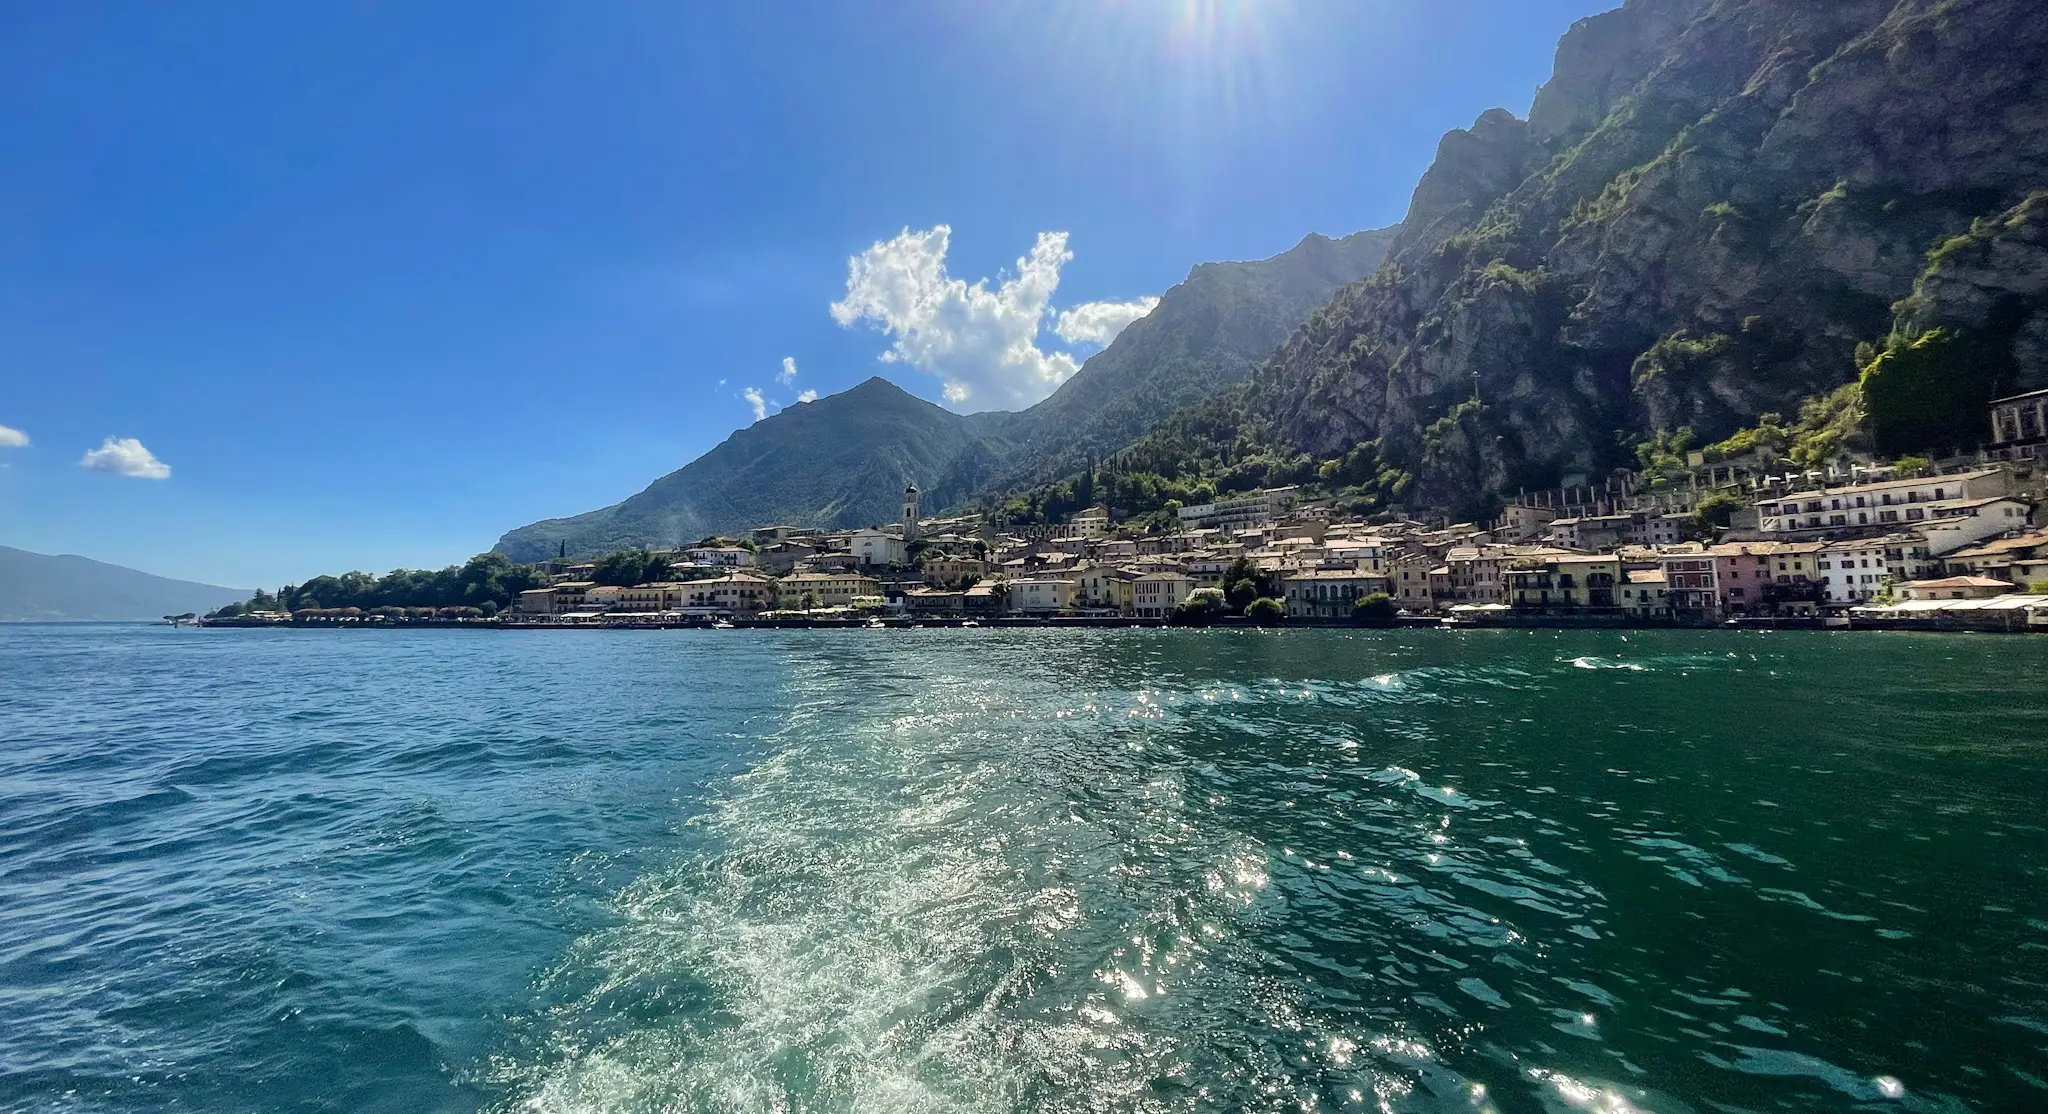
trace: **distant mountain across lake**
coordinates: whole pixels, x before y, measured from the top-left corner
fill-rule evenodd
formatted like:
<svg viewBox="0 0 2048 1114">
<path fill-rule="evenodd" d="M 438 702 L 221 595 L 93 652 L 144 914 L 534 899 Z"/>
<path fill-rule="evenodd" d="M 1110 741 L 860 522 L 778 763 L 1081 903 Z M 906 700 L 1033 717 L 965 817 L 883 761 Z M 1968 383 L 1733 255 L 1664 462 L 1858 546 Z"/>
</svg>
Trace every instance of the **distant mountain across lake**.
<svg viewBox="0 0 2048 1114">
<path fill-rule="evenodd" d="M 73 555 L 46 555 L 0 545 L 0 621 L 111 621 L 160 618 L 189 612 L 201 614 L 249 597 L 250 591 L 166 578 Z"/>
</svg>

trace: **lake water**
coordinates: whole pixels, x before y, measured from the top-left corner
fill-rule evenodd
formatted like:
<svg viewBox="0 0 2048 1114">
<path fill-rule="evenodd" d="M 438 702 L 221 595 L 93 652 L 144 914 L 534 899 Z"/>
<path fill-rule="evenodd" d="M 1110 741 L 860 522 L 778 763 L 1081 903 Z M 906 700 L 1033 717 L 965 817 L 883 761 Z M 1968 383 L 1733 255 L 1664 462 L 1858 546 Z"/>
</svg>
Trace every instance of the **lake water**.
<svg viewBox="0 0 2048 1114">
<path fill-rule="evenodd" d="M 2048 1110 L 2048 638 L 1816 633 L 1178 631 L 208 632 L 113 626 L 0 626 L 0 1109 L 76 1111 L 1687 1111 Z"/>
</svg>

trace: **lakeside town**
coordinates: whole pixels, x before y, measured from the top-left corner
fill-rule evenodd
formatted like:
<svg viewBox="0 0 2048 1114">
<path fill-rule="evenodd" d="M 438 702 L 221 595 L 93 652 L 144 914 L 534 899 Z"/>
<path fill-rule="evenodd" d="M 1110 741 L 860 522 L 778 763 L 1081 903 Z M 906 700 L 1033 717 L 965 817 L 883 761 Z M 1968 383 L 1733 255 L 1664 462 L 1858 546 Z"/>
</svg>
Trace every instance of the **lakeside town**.
<svg viewBox="0 0 2048 1114">
<path fill-rule="evenodd" d="M 1583 485 L 1518 496 L 1490 523 L 1427 523 L 1394 516 L 1352 517 L 1294 487 L 1269 488 L 1176 509 L 1172 528 L 1128 523 L 1113 508 L 1095 505 L 1056 525 L 1002 526 L 981 517 L 926 518 L 914 483 L 904 491 L 899 521 L 866 529 L 822 532 L 779 524 L 675 549 L 636 551 L 634 583 L 615 583 L 616 562 L 552 560 L 493 622 L 511 626 L 638 626 L 654 624 L 1066 621 L 1118 624 L 1425 622 L 1483 625 L 1806 625 L 2048 629 L 2048 533 L 2035 520 L 2048 481 L 2038 459 L 2048 436 L 2048 390 L 1993 403 L 1994 442 L 1972 455 L 1941 461 L 1843 460 L 1820 469 L 1788 470 L 1767 457 L 1711 462 L 1694 452 L 1682 477 L 1622 475 L 1599 487 Z M 217 621 L 234 624 L 377 621 L 378 616 L 349 609 L 249 612 Z"/>
</svg>

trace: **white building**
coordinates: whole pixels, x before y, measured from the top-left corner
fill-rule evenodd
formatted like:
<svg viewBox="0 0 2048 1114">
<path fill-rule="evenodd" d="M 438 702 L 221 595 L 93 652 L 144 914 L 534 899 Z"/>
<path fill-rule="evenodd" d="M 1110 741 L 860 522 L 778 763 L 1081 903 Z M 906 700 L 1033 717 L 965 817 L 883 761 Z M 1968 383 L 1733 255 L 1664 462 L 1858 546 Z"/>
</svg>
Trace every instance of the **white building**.
<svg viewBox="0 0 2048 1114">
<path fill-rule="evenodd" d="M 1890 546 L 1886 540 L 1881 538 L 1834 542 L 1817 555 L 1817 574 L 1823 585 L 1823 603 L 1834 607 L 1867 603 L 1879 593 L 1888 577 L 1886 554 Z"/>
<path fill-rule="evenodd" d="M 1134 612 L 1138 618 L 1164 619 L 1172 616 L 1181 603 L 1195 590 L 1196 582 L 1192 577 L 1176 572 L 1153 572 L 1135 578 L 1131 583 Z"/>
<path fill-rule="evenodd" d="M 755 559 L 754 552 L 742 547 L 693 547 L 683 551 L 684 558 L 694 564 L 728 569 L 752 567 Z"/>
<path fill-rule="evenodd" d="M 1053 537 L 1061 539 L 1099 539 L 1109 536 L 1112 526 L 1109 511 L 1105 507 L 1097 506 L 1073 514 L 1066 525 L 1053 528 Z"/>
<path fill-rule="evenodd" d="M 1260 491 L 1181 509 L 1177 514 L 1182 523 L 1206 528 L 1270 524 L 1284 518 L 1292 512 L 1298 500 L 1298 488 L 1290 486 Z"/>
<path fill-rule="evenodd" d="M 2030 509 L 2026 503 L 2005 496 L 1948 503 L 1918 528 L 1918 532 L 1926 538 L 1929 552 L 1938 556 L 1958 550 L 1995 536 L 2028 527 Z"/>
<path fill-rule="evenodd" d="M 1813 490 L 1757 502 L 1760 529 L 1767 537 L 1788 538 L 1863 528 L 1899 528 L 1919 524 L 1960 507 L 2007 495 L 2007 476 L 2002 468 L 1991 468 L 1942 476 L 1929 476 Z"/>
<path fill-rule="evenodd" d="M 895 533 L 879 529 L 865 529 L 852 534 L 851 550 L 855 563 L 866 566 L 893 565 L 905 563 L 906 549 L 904 539 Z"/>
<path fill-rule="evenodd" d="M 1028 613 L 1047 614 L 1064 610 L 1073 603 L 1078 582 L 1072 580 L 1048 578 L 1011 580 L 1008 585 L 1011 610 Z"/>
</svg>

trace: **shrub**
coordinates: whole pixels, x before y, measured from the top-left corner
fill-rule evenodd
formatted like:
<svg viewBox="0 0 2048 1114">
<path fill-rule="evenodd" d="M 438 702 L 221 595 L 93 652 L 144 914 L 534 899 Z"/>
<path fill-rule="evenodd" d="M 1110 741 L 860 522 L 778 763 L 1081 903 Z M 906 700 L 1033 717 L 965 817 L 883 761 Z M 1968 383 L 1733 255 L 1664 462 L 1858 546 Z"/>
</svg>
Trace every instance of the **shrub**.
<svg viewBox="0 0 2048 1114">
<path fill-rule="evenodd" d="M 1174 617 L 1176 624 L 1191 626 L 1206 626 L 1226 613 L 1227 607 L 1222 591 L 1215 588 L 1202 588 L 1194 591 L 1177 606 Z"/>
<path fill-rule="evenodd" d="M 1261 597 L 1252 601 L 1245 609 L 1245 616 L 1253 622 L 1261 626 L 1268 626 L 1276 624 L 1285 618 L 1285 608 L 1279 600 L 1269 597 Z"/>
<path fill-rule="evenodd" d="M 1382 592 L 1374 592 L 1361 597 L 1353 605 L 1353 616 L 1356 621 L 1372 624 L 1389 624 L 1397 616 L 1397 607 L 1389 595 Z"/>
</svg>

